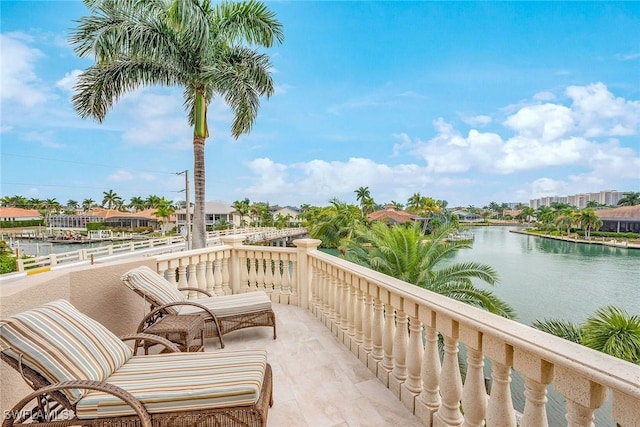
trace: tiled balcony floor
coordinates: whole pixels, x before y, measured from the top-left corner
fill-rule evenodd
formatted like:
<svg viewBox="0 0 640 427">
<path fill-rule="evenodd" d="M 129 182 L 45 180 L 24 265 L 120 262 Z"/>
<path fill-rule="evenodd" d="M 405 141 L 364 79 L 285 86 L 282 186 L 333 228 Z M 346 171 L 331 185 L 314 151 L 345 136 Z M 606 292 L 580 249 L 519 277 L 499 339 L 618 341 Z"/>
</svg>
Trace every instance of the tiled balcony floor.
<svg viewBox="0 0 640 427">
<path fill-rule="evenodd" d="M 307 310 L 295 306 L 274 304 L 277 321 L 278 338 L 274 341 L 272 337 L 272 329 L 264 327 L 246 329 L 225 335 L 225 344 L 227 349 L 260 347 L 267 349 L 269 362 L 272 366 L 274 375 L 274 406 L 269 410 L 268 425 L 274 427 L 344 427 L 362 426 L 417 427 L 422 425 L 382 383 L 349 351 L 337 339 L 322 323 Z M 207 351 L 219 351 L 219 341 L 210 338 L 207 342 Z"/>
</svg>

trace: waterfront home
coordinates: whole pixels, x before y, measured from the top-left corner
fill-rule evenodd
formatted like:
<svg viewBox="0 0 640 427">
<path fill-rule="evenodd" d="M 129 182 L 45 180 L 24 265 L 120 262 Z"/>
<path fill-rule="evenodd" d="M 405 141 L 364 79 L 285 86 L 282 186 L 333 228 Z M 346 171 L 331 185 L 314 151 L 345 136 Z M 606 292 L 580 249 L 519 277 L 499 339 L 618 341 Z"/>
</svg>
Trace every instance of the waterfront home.
<svg viewBox="0 0 640 427">
<path fill-rule="evenodd" d="M 21 223 L 31 221 L 39 221 L 43 220 L 42 214 L 38 211 L 34 209 L 25 209 L 13 207 L 0 207 L 0 222 L 10 222 L 14 224 L 19 227 Z"/>
<path fill-rule="evenodd" d="M 240 221 L 240 215 L 237 214 L 234 207 L 229 203 L 219 200 L 205 202 L 205 223 L 206 227 L 213 227 L 221 222 L 224 222 L 236 227 L 241 226 Z M 187 220 L 186 209 L 179 209 L 175 211 L 176 225 L 179 229 L 187 224 Z M 190 208 L 190 223 L 193 224 L 193 205 Z"/>
<path fill-rule="evenodd" d="M 640 205 L 634 206 L 626 206 L 610 209 L 600 209 L 595 211 L 595 214 L 602 220 L 603 224 L 599 231 L 617 232 L 624 233 L 640 233 Z"/>
<path fill-rule="evenodd" d="M 421 217 L 419 215 L 415 215 L 405 211 L 399 210 L 392 204 L 388 204 L 384 209 L 373 212 L 367 215 L 367 219 L 372 222 L 375 221 L 383 221 L 389 225 L 400 224 L 411 222 L 421 222 L 426 223 L 430 219 Z"/>
</svg>

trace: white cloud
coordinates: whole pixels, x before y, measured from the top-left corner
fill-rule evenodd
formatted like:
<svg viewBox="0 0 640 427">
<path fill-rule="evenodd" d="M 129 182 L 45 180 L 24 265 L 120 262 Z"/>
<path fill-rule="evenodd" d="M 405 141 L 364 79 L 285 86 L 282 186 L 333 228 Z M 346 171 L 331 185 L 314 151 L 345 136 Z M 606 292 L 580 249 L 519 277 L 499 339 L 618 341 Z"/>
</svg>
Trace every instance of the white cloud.
<svg viewBox="0 0 640 427">
<path fill-rule="evenodd" d="M 533 97 L 534 100 L 539 101 L 551 101 L 556 99 L 556 96 L 551 92 L 547 91 L 543 91 L 543 92 L 536 93 Z"/>
<path fill-rule="evenodd" d="M 503 125 L 512 129 L 518 134 L 527 138 L 541 139 L 545 141 L 551 141 L 562 137 L 572 130 L 575 125 L 570 109 L 561 105 L 547 103 L 542 105 L 530 106 L 522 108 L 516 113 L 507 118 L 503 123 Z"/>
<path fill-rule="evenodd" d="M 3 59 L 1 63 L 0 98 L 3 102 L 10 101 L 21 107 L 29 108 L 45 102 L 48 96 L 47 90 L 34 71 L 34 63 L 45 55 L 39 50 L 29 47 L 26 42 L 31 39 L 20 33 L 0 34 L 0 54 Z"/>
<path fill-rule="evenodd" d="M 485 126 L 489 125 L 492 121 L 491 117 L 487 115 L 475 115 L 477 116 L 467 117 L 463 117 L 462 120 L 467 124 L 471 126 Z"/>
<path fill-rule="evenodd" d="M 289 90 L 290 89 L 294 88 L 294 86 L 284 83 L 282 84 L 274 84 L 274 95 L 281 95 L 286 94 Z"/>
<path fill-rule="evenodd" d="M 55 85 L 60 88 L 68 92 L 72 92 L 73 89 L 77 81 L 78 77 L 82 71 L 77 69 L 75 69 L 70 72 L 66 73 L 64 77 L 56 82 Z"/>
<path fill-rule="evenodd" d="M 587 86 L 569 86 L 566 90 L 566 94 L 573 100 L 572 109 L 578 125 L 586 137 L 615 136 L 636 135 L 640 124 L 640 101 L 627 101 L 622 98 L 615 98 L 603 83 L 597 83 Z"/>
</svg>

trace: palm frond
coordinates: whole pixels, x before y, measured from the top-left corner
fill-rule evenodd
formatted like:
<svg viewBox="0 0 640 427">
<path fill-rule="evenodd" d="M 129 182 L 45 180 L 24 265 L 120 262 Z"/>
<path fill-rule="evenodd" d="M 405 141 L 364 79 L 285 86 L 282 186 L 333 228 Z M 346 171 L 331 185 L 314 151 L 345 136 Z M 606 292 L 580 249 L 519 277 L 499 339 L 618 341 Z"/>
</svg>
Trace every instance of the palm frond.
<svg viewBox="0 0 640 427">
<path fill-rule="evenodd" d="M 555 319 L 546 319 L 542 320 L 536 320 L 530 325 L 534 328 L 565 339 L 575 343 L 581 343 L 582 339 L 582 331 L 579 326 L 567 320 Z"/>
<path fill-rule="evenodd" d="M 606 306 L 601 308 L 593 315 L 588 317 L 583 327 L 583 335 L 582 343 L 586 346 L 633 363 L 640 364 L 640 316 L 636 315 L 631 315 L 621 308 L 613 306 Z"/>
</svg>

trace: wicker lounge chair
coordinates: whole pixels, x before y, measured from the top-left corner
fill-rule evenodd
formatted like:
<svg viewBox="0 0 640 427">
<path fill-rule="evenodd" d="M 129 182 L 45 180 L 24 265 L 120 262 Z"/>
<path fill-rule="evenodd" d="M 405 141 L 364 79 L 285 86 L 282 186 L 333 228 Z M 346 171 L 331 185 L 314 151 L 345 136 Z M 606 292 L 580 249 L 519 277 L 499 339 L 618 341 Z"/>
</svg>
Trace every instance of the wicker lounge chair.
<svg viewBox="0 0 640 427">
<path fill-rule="evenodd" d="M 78 311 L 68 301 L 58 300 L 0 321 L 0 347 L 2 360 L 17 370 L 35 391 L 4 413 L 3 427 L 37 425 L 54 427 L 71 426 L 167 427 L 208 426 L 266 426 L 268 409 L 272 404 L 272 374 L 263 349 L 232 351 L 158 354 L 136 357 L 133 350 L 99 323 Z M 131 335 L 130 339 L 158 340 L 175 352 L 177 347 L 160 337 Z"/>
<path fill-rule="evenodd" d="M 147 266 L 140 266 L 129 271 L 120 278 L 128 287 L 141 296 L 152 305 L 152 311 L 146 315 L 139 327 L 139 331 L 143 330 L 164 314 L 187 314 L 202 313 L 207 316 L 205 333 L 206 337 L 219 337 L 222 349 L 224 348 L 223 335 L 239 329 L 258 326 L 273 326 L 273 336 L 276 340 L 276 320 L 269 296 L 263 291 L 252 292 L 230 295 L 214 296 L 210 293 L 198 288 L 178 288 Z M 182 292 L 187 290 L 201 293 L 207 297 L 188 301 Z"/>
</svg>

